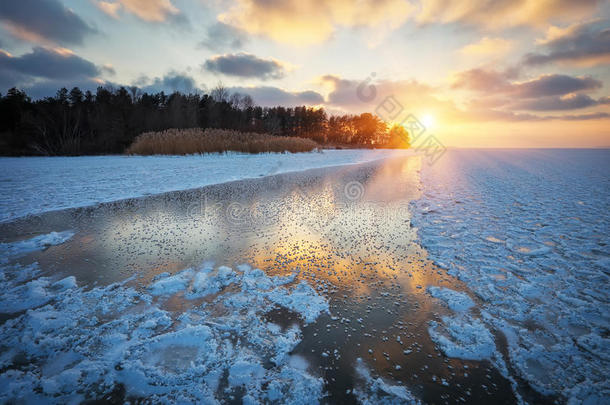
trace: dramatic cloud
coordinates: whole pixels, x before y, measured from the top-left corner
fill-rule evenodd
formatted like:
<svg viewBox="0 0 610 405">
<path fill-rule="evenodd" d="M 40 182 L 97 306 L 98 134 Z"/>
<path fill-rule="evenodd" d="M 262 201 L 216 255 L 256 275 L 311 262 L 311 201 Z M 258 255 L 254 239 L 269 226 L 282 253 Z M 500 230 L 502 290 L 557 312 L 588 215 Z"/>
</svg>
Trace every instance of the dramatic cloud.
<svg viewBox="0 0 610 405">
<path fill-rule="evenodd" d="M 76 55 L 70 51 L 65 49 L 50 49 L 35 47 L 32 52 L 16 57 L 4 52 L 0 52 L 0 75 L 17 74 L 23 77 L 54 79 L 72 79 L 76 80 L 82 78 L 96 76 L 101 72 L 94 64 Z"/>
<path fill-rule="evenodd" d="M 203 67 L 208 71 L 215 73 L 220 73 L 226 75 L 247 78 L 258 78 L 263 80 L 272 79 L 278 79 L 284 77 L 286 73 L 286 69 L 284 64 L 274 59 L 263 59 L 251 54 L 243 53 L 229 54 L 215 56 L 205 62 Z"/>
<path fill-rule="evenodd" d="M 501 38 L 495 38 L 483 37 L 480 41 L 468 45 L 460 49 L 460 52 L 466 55 L 471 56 L 498 55 L 503 54 L 509 51 L 512 47 L 512 42 L 508 40 Z"/>
<path fill-rule="evenodd" d="M 421 10 L 417 17 L 419 23 L 458 23 L 483 27 L 491 30 L 500 29 L 512 26 L 526 25 L 543 26 L 550 21 L 573 20 L 577 18 L 590 15 L 594 12 L 599 0 L 581 0 L 577 1 L 569 0 L 482 0 L 478 1 L 466 0 L 454 0 L 450 2 L 443 0 L 421 0 Z"/>
<path fill-rule="evenodd" d="M 609 103 L 606 97 L 596 100 L 585 94 L 569 94 L 561 97 L 545 97 L 537 99 L 533 99 L 523 100 L 510 105 L 510 109 L 517 110 L 543 111 L 568 110 L 580 109 Z"/>
<path fill-rule="evenodd" d="M 563 119 L 558 116 L 542 116 L 522 112 L 560 111 L 575 110 L 598 106 L 610 103 L 610 97 L 593 98 L 586 93 L 594 92 L 602 88 L 602 82 L 587 76 L 582 77 L 554 74 L 544 75 L 525 81 L 516 81 L 516 75 L 514 71 L 499 72 L 481 69 L 472 69 L 458 74 L 452 88 L 473 90 L 477 93 L 477 97 L 467 104 L 469 115 L 475 119 L 505 121 L 530 121 Z M 589 115 L 572 115 L 568 120 L 591 119 Z"/>
<path fill-rule="evenodd" d="M 563 29 L 555 27 L 551 27 L 547 33 L 547 37 L 539 42 L 547 50 L 542 53 L 531 53 L 527 55 L 524 60 L 525 64 L 530 65 L 538 65 L 557 62 L 575 65 L 589 66 L 610 64 L 610 28 L 608 28 L 608 21 L 585 24 L 576 24 Z"/>
<path fill-rule="evenodd" d="M 508 91 L 513 95 L 524 98 L 532 98 L 559 95 L 564 95 L 580 91 L 587 91 L 599 89 L 603 83 L 590 77 L 575 77 L 564 75 L 553 74 L 551 75 L 543 75 L 535 79 L 522 83 L 512 84 Z"/>
<path fill-rule="evenodd" d="M 171 0 L 121 0 L 111 1 L 99 0 L 96 4 L 99 9 L 108 15 L 114 18 L 118 18 L 118 13 L 120 9 L 124 10 L 147 22 L 163 22 L 169 19 L 180 15 L 180 10 L 173 5 Z"/>
<path fill-rule="evenodd" d="M 247 34 L 243 31 L 236 28 L 220 22 L 218 22 L 207 28 L 206 36 L 203 41 L 201 41 L 200 46 L 207 48 L 216 52 L 230 50 L 236 50 L 242 48 L 248 39 Z"/>
<path fill-rule="evenodd" d="M 71 10 L 65 7 L 57 0 L 2 0 L 0 4 L 0 21 L 11 34 L 20 39 L 41 44 L 59 43 L 64 44 L 81 44 L 86 36 L 96 32 L 96 30 L 90 26 Z"/>
<path fill-rule="evenodd" d="M 200 92 L 200 89 L 198 89 L 195 81 L 191 76 L 183 73 L 174 72 L 170 72 L 161 78 L 157 77 L 152 80 L 144 76 L 139 78 L 134 84 L 142 89 L 141 90 L 149 93 L 162 92 L 171 93 L 177 91 L 185 94 L 196 93 Z"/>
<path fill-rule="evenodd" d="M 311 44 L 320 42 L 329 38 L 338 27 L 373 27 L 385 29 L 394 29 L 400 26 L 408 17 L 414 8 L 407 0 L 344 0 L 336 1 L 314 0 L 310 1 L 296 0 L 236 0 L 234 6 L 227 12 L 219 16 L 220 21 L 237 27 L 251 34 L 263 35 L 280 42 L 295 44 Z"/>
<path fill-rule="evenodd" d="M 522 82 L 512 82 L 510 79 L 514 78 L 514 71 L 499 72 L 491 70 L 479 69 L 473 69 L 467 71 L 461 72 L 457 75 L 452 87 L 458 89 L 466 89 L 486 93 L 493 92 L 492 95 L 508 95 L 520 98 L 534 98 L 539 97 L 565 95 L 576 92 L 583 92 L 595 90 L 602 87 L 602 82 L 590 77 L 576 77 L 565 75 L 554 74 L 548 75 L 543 75 L 537 78 Z"/>
<path fill-rule="evenodd" d="M 232 87 L 228 89 L 231 92 L 250 95 L 257 105 L 266 106 L 284 106 L 319 105 L 324 103 L 323 96 L 314 91 L 291 92 L 276 87 L 264 86 L 258 87 Z"/>
</svg>

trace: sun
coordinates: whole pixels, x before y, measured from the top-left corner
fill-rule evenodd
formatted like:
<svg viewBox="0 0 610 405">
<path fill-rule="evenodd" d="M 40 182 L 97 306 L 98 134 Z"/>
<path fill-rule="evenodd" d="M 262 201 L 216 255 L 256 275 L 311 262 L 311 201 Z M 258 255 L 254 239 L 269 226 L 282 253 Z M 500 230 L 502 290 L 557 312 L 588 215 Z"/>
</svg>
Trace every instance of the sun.
<svg viewBox="0 0 610 405">
<path fill-rule="evenodd" d="M 432 114 L 428 113 L 427 113 L 423 115 L 421 119 L 421 123 L 428 129 L 433 127 L 434 126 L 436 122 L 435 118 Z"/>
</svg>

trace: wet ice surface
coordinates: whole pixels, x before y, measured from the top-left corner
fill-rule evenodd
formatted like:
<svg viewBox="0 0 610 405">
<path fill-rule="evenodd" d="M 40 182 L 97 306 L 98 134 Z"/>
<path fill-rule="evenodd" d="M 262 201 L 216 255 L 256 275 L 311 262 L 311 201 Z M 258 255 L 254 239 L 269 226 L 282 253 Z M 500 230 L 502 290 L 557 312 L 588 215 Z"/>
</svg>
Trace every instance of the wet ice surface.
<svg viewBox="0 0 610 405">
<path fill-rule="evenodd" d="M 273 401 L 280 403 L 379 403 L 448 402 L 513 403 L 523 388 L 507 373 L 496 334 L 482 319 L 477 300 L 462 283 L 432 264 L 416 241 L 417 234 L 410 221 L 409 203 L 419 197 L 419 159 L 395 159 L 380 163 L 286 175 L 75 210 L 56 212 L 0 225 L 1 242 L 28 245 L 33 238 L 46 239 L 51 232 L 69 232 L 64 243 L 36 245 L 40 250 L 13 257 L 2 267 L 3 277 L 21 280 L 3 284 L 2 296 L 10 298 L 17 288 L 33 280 L 46 279 L 49 300 L 41 303 L 33 300 L 27 308 L 6 308 L 0 328 L 0 383 L 3 399 L 18 398 L 59 402 L 99 399 L 116 402 L 147 397 L 162 401 L 240 402 Z M 443 354 L 451 346 L 453 355 L 472 343 L 476 353 L 464 360 Z M 457 317 L 465 321 L 450 329 L 443 320 Z M 476 334 L 460 333 L 460 327 Z"/>
<path fill-rule="evenodd" d="M 433 166 L 422 168 L 423 195 L 414 205 L 414 220 L 422 244 L 436 263 L 464 282 L 481 300 L 482 323 L 464 322 L 464 315 L 445 317 L 431 326 L 433 337 L 448 355 L 472 357 L 473 353 L 460 353 L 450 341 L 463 338 L 470 344 L 481 345 L 481 353 L 487 352 L 490 337 L 484 330 L 497 327 L 507 337 L 510 373 L 526 381 L 539 391 L 570 403 L 603 403 L 610 398 L 610 342 L 609 338 L 610 290 L 610 150 L 543 150 L 537 151 L 451 151 Z M 442 336 L 434 336 L 441 329 L 445 330 Z"/>
<path fill-rule="evenodd" d="M 314 168 L 365 162 L 398 154 L 405 155 L 410 151 L 370 150 L 324 150 L 316 153 L 275 154 L 241 154 L 237 153 L 184 156 L 107 156 L 0 158 L 0 183 L 2 190 L 0 197 L 0 222 L 31 214 L 149 195 L 178 190 L 183 190 L 230 181 Z"/>
</svg>

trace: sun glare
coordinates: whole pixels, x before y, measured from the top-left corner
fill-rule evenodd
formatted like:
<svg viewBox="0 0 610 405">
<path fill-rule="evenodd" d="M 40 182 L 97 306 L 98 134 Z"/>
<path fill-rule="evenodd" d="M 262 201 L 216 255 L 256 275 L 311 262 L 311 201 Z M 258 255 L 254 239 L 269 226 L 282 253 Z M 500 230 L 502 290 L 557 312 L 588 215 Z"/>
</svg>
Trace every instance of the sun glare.
<svg viewBox="0 0 610 405">
<path fill-rule="evenodd" d="M 421 119 L 422 124 L 428 129 L 434 127 L 436 123 L 436 121 L 433 115 L 428 113 L 426 114 L 424 114 Z"/>
</svg>

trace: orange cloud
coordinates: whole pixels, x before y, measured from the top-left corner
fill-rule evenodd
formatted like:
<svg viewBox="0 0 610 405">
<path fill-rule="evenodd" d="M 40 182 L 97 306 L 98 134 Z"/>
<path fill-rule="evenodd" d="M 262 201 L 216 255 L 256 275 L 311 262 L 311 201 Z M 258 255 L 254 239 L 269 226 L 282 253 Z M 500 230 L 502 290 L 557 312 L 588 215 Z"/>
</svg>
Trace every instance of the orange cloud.
<svg viewBox="0 0 610 405">
<path fill-rule="evenodd" d="M 21 40 L 34 43 L 39 44 L 46 46 L 52 46 L 55 42 L 50 40 L 36 32 L 30 30 L 24 26 L 16 24 L 9 22 L 5 22 L 3 26 L 12 36 Z"/>
<path fill-rule="evenodd" d="M 511 50 L 513 44 L 511 41 L 501 38 L 497 38 L 483 37 L 480 41 L 467 45 L 459 50 L 460 52 L 466 55 L 473 56 L 498 55 L 506 53 Z"/>
<path fill-rule="evenodd" d="M 598 0 L 582 0 L 578 1 L 568 0 L 486 0 L 479 1 L 465 0 L 456 0 L 449 2 L 442 0 L 421 0 L 421 11 L 417 17 L 419 23 L 450 23 L 457 22 L 480 26 L 494 30 L 514 26 L 525 25 L 542 26 L 552 20 L 572 20 L 591 15 L 597 7 Z"/>
<path fill-rule="evenodd" d="M 279 42 L 294 44 L 309 44 L 318 43 L 328 39 L 338 26 L 351 27 L 358 26 L 385 29 L 394 29 L 399 27 L 408 17 L 415 8 L 405 0 L 342 0 L 330 1 L 316 0 L 312 1 L 292 0 L 237 0 L 235 5 L 227 12 L 219 15 L 219 20 L 224 23 L 232 25 L 252 34 L 263 35 Z"/>
<path fill-rule="evenodd" d="M 121 8 L 121 4 L 117 2 L 116 3 L 105 1 L 99 1 L 94 4 L 100 9 L 100 10 L 109 16 L 113 18 L 118 19 L 119 17 L 118 12 Z"/>
<path fill-rule="evenodd" d="M 114 2 L 100 0 L 95 3 L 97 7 L 106 14 L 114 18 L 119 18 L 118 12 L 121 8 L 143 20 L 149 22 L 161 22 L 166 21 L 168 17 L 180 14 L 180 10 L 174 6 L 170 0 L 118 0 Z"/>
</svg>

